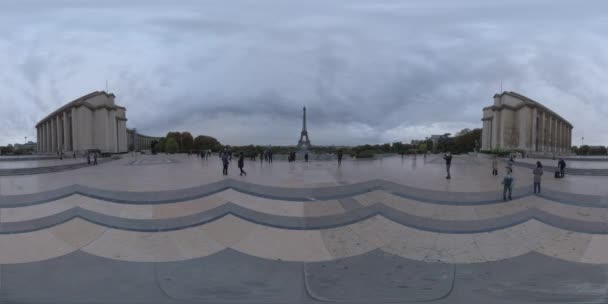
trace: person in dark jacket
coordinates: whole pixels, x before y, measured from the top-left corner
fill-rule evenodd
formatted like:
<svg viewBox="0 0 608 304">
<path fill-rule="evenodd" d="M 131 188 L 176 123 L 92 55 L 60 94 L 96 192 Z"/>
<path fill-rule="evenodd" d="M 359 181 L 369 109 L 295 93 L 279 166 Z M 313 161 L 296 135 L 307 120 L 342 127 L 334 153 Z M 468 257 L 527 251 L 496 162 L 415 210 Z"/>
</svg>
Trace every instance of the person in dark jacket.
<svg viewBox="0 0 608 304">
<path fill-rule="evenodd" d="M 92 164 L 97 165 L 98 164 L 97 159 L 98 158 L 97 153 L 94 153 L 94 163 Z"/>
<path fill-rule="evenodd" d="M 338 161 L 338 165 L 341 165 L 342 157 L 343 157 L 343 153 L 341 149 L 339 151 L 338 149 L 337 155 Z"/>
<path fill-rule="evenodd" d="M 223 175 L 228 175 L 229 156 L 229 155 L 225 150 L 222 154 L 221 152 L 221 157 L 223 168 Z"/>
<path fill-rule="evenodd" d="M 512 196 L 513 181 L 514 181 L 513 177 L 511 173 L 511 170 L 507 169 L 507 173 L 502 182 L 504 186 L 503 195 L 503 200 L 506 201 L 507 199 L 507 192 L 508 194 L 508 200 L 512 200 L 511 194 Z"/>
<path fill-rule="evenodd" d="M 536 168 L 533 170 L 534 180 L 533 185 L 534 183 L 534 193 L 540 193 L 541 189 L 541 180 L 543 173 L 543 169 L 542 165 L 540 161 L 539 160 L 536 164 Z"/>
<path fill-rule="evenodd" d="M 91 160 L 90 153 L 87 153 L 87 161 L 88 165 L 91 165 Z"/>
<path fill-rule="evenodd" d="M 448 150 L 447 154 L 444 154 L 443 159 L 444 159 L 446 164 L 446 168 L 447 174 L 446 179 L 451 179 L 450 170 L 451 165 L 452 157 L 451 153 Z"/>
<path fill-rule="evenodd" d="M 308 153 L 305 153 L 304 158 L 306 163 L 307 162 L 308 162 L 309 157 Z"/>
<path fill-rule="evenodd" d="M 246 177 L 247 173 L 243 170 L 244 164 L 244 154 L 242 151 L 239 155 L 238 162 L 238 167 L 240 170 L 240 176 L 245 175 Z"/>
<path fill-rule="evenodd" d="M 558 166 L 560 173 L 560 177 L 562 177 L 563 178 L 565 174 L 566 163 L 565 162 L 563 159 L 560 159 L 558 162 Z"/>
</svg>

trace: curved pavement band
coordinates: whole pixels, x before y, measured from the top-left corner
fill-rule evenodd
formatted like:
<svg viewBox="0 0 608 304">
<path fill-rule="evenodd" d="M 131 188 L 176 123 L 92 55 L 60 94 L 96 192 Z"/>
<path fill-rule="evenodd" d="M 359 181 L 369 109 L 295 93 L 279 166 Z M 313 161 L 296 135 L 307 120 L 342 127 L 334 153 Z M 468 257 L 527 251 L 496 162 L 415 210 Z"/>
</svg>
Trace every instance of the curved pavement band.
<svg viewBox="0 0 608 304">
<path fill-rule="evenodd" d="M 383 181 L 313 189 L 292 189 L 262 186 L 228 180 L 185 190 L 145 193 L 115 192 L 77 186 L 36 194 L 0 197 L 0 300 L 8 302 L 52 302 L 209 303 L 320 303 L 324 302 L 373 303 L 433 302 L 440 303 L 499 303 L 568 302 L 603 303 L 608 292 L 608 210 L 602 198 L 546 191 L 542 196 L 529 195 L 529 189 L 520 189 L 515 200 L 507 202 L 497 200 L 498 193 L 458 194 L 425 191 Z"/>
<path fill-rule="evenodd" d="M 595 210 L 556 210 L 540 202 L 530 207 L 524 202 L 518 202 L 492 214 L 479 215 L 475 209 L 463 212 L 457 220 L 442 219 L 442 214 L 433 212 L 417 212 L 414 208 L 415 215 L 380 203 L 376 203 L 335 214 L 319 216 L 287 216 L 268 213 L 263 210 L 252 210 L 240 204 L 226 202 L 200 212 L 181 216 L 158 219 L 137 219 L 120 217 L 114 216 L 93 211 L 80 207 L 72 207 L 54 214 L 32 219 L 19 221 L 0 221 L 0 234 L 15 234 L 47 229 L 77 218 L 106 227 L 120 230 L 144 232 L 159 232 L 180 230 L 207 224 L 229 215 L 235 216 L 249 222 L 269 227 L 290 230 L 313 230 L 337 228 L 361 222 L 376 216 L 381 216 L 403 226 L 425 231 L 449 234 L 464 234 L 490 232 L 515 226 L 530 220 L 536 220 L 550 226 L 574 232 L 590 234 L 608 234 L 608 222 L 601 220 L 608 216 L 605 209 L 603 214 L 590 217 L 583 214 L 592 214 Z M 136 209 L 130 212 L 137 213 Z"/>
<path fill-rule="evenodd" d="M 104 190 L 80 185 L 73 185 L 54 190 L 30 194 L 0 196 L 0 208 L 6 208 L 40 204 L 52 201 L 75 194 L 117 203 L 132 204 L 156 204 L 173 203 L 205 197 L 225 190 L 232 189 L 242 193 L 270 199 L 301 201 L 307 201 L 328 200 L 346 198 L 376 190 L 383 190 L 407 198 L 429 203 L 451 205 L 469 205 L 501 203 L 502 193 L 498 191 L 486 192 L 445 192 L 420 189 L 383 180 L 376 180 L 339 186 L 316 188 L 285 188 L 254 184 L 242 182 L 231 179 L 226 179 L 221 181 L 191 188 L 154 192 L 135 192 Z M 544 190 L 541 197 L 560 203 L 591 207 L 608 207 L 608 197 L 603 196 L 568 193 L 551 190 Z M 532 186 L 514 188 L 513 195 L 514 199 L 532 195 Z"/>
<path fill-rule="evenodd" d="M 604 253 L 608 242 L 608 235 L 595 235 L 572 232 L 552 227 L 533 219 L 509 228 L 483 233 L 461 234 L 446 234 L 419 230 L 403 226 L 379 216 L 346 226 L 320 230 L 287 230 L 258 225 L 229 215 L 204 225 L 179 230 L 162 232 L 142 232 L 118 230 L 101 226 L 78 219 L 74 219 L 48 229 L 18 234 L 0 235 L 0 265 L 40 261 L 58 257 L 80 250 L 98 256 L 121 261 L 148 262 L 162 262 L 187 260 L 211 255 L 229 248 L 251 256 L 273 260 L 300 262 L 330 261 L 364 254 L 377 249 L 408 259 L 430 262 L 457 263 L 478 263 L 508 259 L 534 252 L 562 260 L 580 263 L 603 264 L 608 263 L 608 256 Z"/>
</svg>

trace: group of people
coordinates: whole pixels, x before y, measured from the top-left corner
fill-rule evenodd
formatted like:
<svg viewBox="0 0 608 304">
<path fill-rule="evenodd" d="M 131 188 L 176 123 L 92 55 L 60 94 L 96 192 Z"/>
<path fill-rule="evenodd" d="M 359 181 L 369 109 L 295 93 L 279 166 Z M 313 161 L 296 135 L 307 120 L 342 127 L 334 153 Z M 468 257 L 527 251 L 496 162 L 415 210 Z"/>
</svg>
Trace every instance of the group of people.
<svg viewBox="0 0 608 304">
<path fill-rule="evenodd" d="M 272 163 L 273 159 L 273 153 L 271 149 L 267 149 L 269 150 L 265 150 L 261 152 L 260 153 L 260 162 L 263 163 L 261 162 L 265 161 L 269 163 Z"/>
<path fill-rule="evenodd" d="M 504 201 L 512 199 L 512 191 L 514 183 L 513 169 L 514 160 L 512 154 L 505 166 L 506 173 L 502 181 L 503 189 L 503 199 Z M 541 180 L 544 172 L 542 163 L 538 160 L 535 167 L 532 172 L 533 178 L 534 193 L 537 194 L 541 192 Z M 451 179 L 450 169 L 452 158 L 451 152 L 447 152 L 442 156 L 445 161 L 447 174 L 446 179 Z M 555 178 L 563 178 L 565 174 L 566 163 L 563 159 L 559 159 L 558 164 L 558 170 L 555 174 Z M 492 160 L 492 176 L 498 176 L 498 158 L 495 156 Z"/>
<path fill-rule="evenodd" d="M 219 155 L 222 162 L 223 168 L 223 175 L 228 175 L 228 169 L 230 162 L 232 159 L 232 151 L 225 149 L 221 151 Z M 247 175 L 247 173 L 243 170 L 244 164 L 244 153 L 240 152 L 238 155 L 237 165 L 240 170 L 240 176 Z"/>
<path fill-rule="evenodd" d="M 512 200 L 512 191 L 514 183 L 513 170 L 513 162 L 514 164 L 513 156 L 511 156 L 507 163 L 506 168 L 506 174 L 502 181 L 503 187 L 503 200 Z M 541 193 L 541 184 L 542 176 L 544 173 L 543 166 L 541 162 L 537 161 L 535 167 L 532 172 L 533 176 L 533 186 L 535 195 Z M 563 178 L 565 175 L 566 162 L 562 159 L 559 159 L 558 164 L 558 170 L 555 174 L 555 178 Z M 492 175 L 497 177 L 498 173 L 498 161 L 496 156 L 492 161 Z"/>
<path fill-rule="evenodd" d="M 91 152 L 87 153 L 87 161 L 88 165 L 91 165 L 91 154 L 93 154 L 93 165 L 97 165 L 98 163 L 97 159 L 98 157 L 98 153 L 94 152 Z M 75 153 L 74 154 L 75 156 Z"/>
</svg>

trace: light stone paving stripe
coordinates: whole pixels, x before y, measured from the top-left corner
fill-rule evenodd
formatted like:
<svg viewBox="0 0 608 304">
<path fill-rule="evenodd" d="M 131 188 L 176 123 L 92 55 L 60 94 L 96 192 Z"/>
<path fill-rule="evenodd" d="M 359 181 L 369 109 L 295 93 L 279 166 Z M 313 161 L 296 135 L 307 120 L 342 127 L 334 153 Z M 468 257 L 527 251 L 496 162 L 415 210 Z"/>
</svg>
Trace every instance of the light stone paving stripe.
<svg viewBox="0 0 608 304">
<path fill-rule="evenodd" d="M 77 250 L 97 238 L 106 228 L 81 220 L 75 219 L 66 223 L 48 229 L 25 233 L 5 235 L 0 235 L 0 264 L 13 264 L 40 261 L 65 255 Z"/>
<path fill-rule="evenodd" d="M 185 260 L 200 257 L 207 256 L 225 249 L 222 245 L 208 236 L 198 228 L 189 228 L 187 229 L 167 232 L 149 233 L 128 231 L 109 229 L 105 232 L 96 240 L 81 249 L 82 251 L 99 256 L 117 260 L 139 262 L 163 262 Z"/>
<path fill-rule="evenodd" d="M 604 221 L 590 221 L 583 217 L 574 219 L 548 212 L 535 208 L 526 209 L 520 212 L 518 208 L 524 203 L 515 201 L 507 204 L 513 213 L 500 214 L 496 217 L 492 218 L 475 219 L 475 214 L 471 215 L 471 209 L 478 215 L 481 211 L 474 209 L 481 206 L 464 206 L 460 208 L 470 209 L 462 214 L 470 214 L 470 219 L 460 216 L 458 220 L 446 220 L 409 214 L 382 204 L 376 204 L 351 210 L 341 214 L 313 217 L 295 217 L 275 215 L 251 210 L 229 202 L 224 204 L 217 201 L 218 207 L 196 213 L 174 218 L 135 219 L 112 216 L 77 207 L 72 208 L 53 215 L 32 220 L 0 223 L 0 234 L 24 233 L 56 226 L 75 218 L 80 218 L 110 228 L 122 230 L 145 232 L 151 232 L 179 230 L 202 225 L 212 222 L 228 215 L 234 215 L 245 220 L 264 226 L 290 230 L 328 229 L 357 223 L 378 215 L 385 217 L 401 225 L 420 230 L 432 232 L 452 234 L 465 234 L 495 231 L 518 225 L 532 219 L 537 220 L 554 227 L 575 232 L 591 234 L 608 234 L 608 223 Z M 531 203 L 536 205 L 543 203 L 541 199 Z M 440 214 L 439 218 L 446 218 L 447 215 Z M 152 217 L 150 210 L 147 217 Z M 150 207 L 160 207 L 155 205 Z"/>
<path fill-rule="evenodd" d="M 383 180 L 372 180 L 364 182 L 338 186 L 315 188 L 285 188 L 247 183 L 230 179 L 226 179 L 221 181 L 191 188 L 153 192 L 134 192 L 103 190 L 80 185 L 74 185 L 54 190 L 31 194 L 20 195 L 0 196 L 0 206 L 4 208 L 19 207 L 44 203 L 74 194 L 79 194 L 89 197 L 124 204 L 140 204 L 144 205 L 172 203 L 192 200 L 208 196 L 230 189 L 246 194 L 269 199 L 293 201 L 304 201 L 308 200 L 319 201 L 333 200 L 361 195 L 376 190 L 384 190 L 402 197 L 423 202 L 444 205 L 489 205 L 502 203 L 502 195 L 500 191 L 480 192 L 448 192 L 420 189 Z M 589 207 L 608 208 L 608 197 L 601 196 L 566 193 L 546 189 L 540 196 L 558 203 Z M 528 197 L 532 195 L 532 186 L 526 186 L 514 189 L 514 198 Z"/>
<path fill-rule="evenodd" d="M 53 228 L 20 234 L 0 235 L 0 263 L 7 264 L 40 261 L 64 255 L 79 249 L 90 254 L 115 260 L 145 262 L 161 262 L 186 260 L 210 255 L 228 248 L 250 255 L 266 259 L 303 262 L 326 261 L 364 254 L 378 248 L 384 251 L 410 259 L 429 262 L 454 263 L 478 263 L 508 259 L 531 252 L 535 252 L 566 261 L 599 264 L 608 264 L 608 235 L 595 235 L 572 232 L 549 226 L 533 219 L 517 226 L 491 232 L 468 234 L 446 234 L 419 230 L 403 226 L 388 219 L 378 216 L 347 226 L 320 230 L 287 230 L 257 225 L 233 216 L 225 216 L 217 221 L 202 226 L 167 232 L 139 232 L 110 229 L 77 219 L 69 221 Z"/>
</svg>

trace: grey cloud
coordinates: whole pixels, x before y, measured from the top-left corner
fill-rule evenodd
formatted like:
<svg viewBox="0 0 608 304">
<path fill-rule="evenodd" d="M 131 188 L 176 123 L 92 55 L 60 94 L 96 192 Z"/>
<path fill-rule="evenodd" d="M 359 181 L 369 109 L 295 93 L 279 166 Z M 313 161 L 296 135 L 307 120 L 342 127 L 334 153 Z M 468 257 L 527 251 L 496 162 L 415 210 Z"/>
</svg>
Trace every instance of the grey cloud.
<svg viewBox="0 0 608 304">
<path fill-rule="evenodd" d="M 4 130 L 0 142 L 13 142 L 32 135 L 35 122 L 65 102 L 94 90 L 102 90 L 107 79 L 120 104 L 127 106 L 129 126 L 158 135 L 171 130 L 190 130 L 194 133 L 211 134 L 230 144 L 250 143 L 293 144 L 298 139 L 301 106 L 309 108 L 309 127 L 314 144 L 350 144 L 403 140 L 428 136 L 425 132 L 457 132 L 453 128 L 480 126 L 481 108 L 491 103 L 502 82 L 505 89 L 521 92 L 551 107 L 575 125 L 575 138 L 585 135 L 587 142 L 606 143 L 608 137 L 597 130 L 608 127 L 603 117 L 608 114 L 608 91 L 603 84 L 608 80 L 608 49 L 604 2 L 590 0 L 583 5 L 568 1 L 406 1 L 233 1 L 229 3 L 217 1 L 115 1 L 99 3 L 84 1 L 33 1 L 0 3 L 0 55 L 0 79 L 9 79 L 1 84 L 0 106 L 5 109 L 0 116 Z"/>
</svg>

